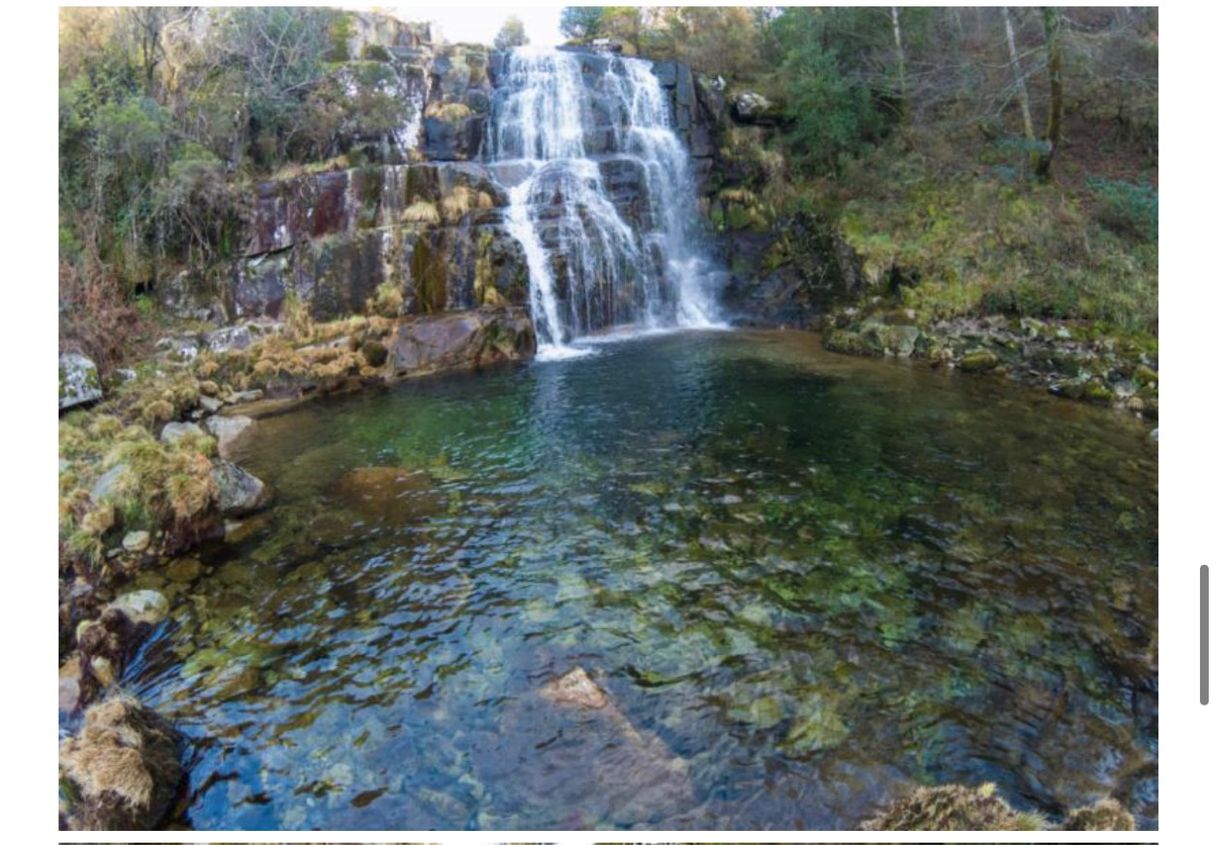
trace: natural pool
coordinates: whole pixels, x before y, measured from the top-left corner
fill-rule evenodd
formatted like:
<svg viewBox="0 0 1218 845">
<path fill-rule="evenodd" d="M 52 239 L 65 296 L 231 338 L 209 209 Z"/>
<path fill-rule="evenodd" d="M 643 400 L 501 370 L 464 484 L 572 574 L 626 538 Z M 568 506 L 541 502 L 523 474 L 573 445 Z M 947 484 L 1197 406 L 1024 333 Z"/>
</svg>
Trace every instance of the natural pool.
<svg viewBox="0 0 1218 845">
<path fill-rule="evenodd" d="M 172 594 L 175 609 L 129 669 L 126 684 L 193 737 L 187 821 L 199 828 L 535 829 L 581 827 L 828 829 L 852 827 L 906 782 L 993 782 L 1014 806 L 1054 814 L 1113 792 L 1137 812 L 1140 827 L 1157 826 L 1157 454 L 1144 423 L 982 377 L 954 377 L 913 365 L 831 356 L 805 333 L 743 332 L 676 333 L 599 346 L 595 355 L 468 376 L 423 380 L 380 392 L 317 402 L 262 423 L 239 462 L 276 486 L 277 506 L 239 543 L 210 549 L 144 582 Z M 612 704 L 594 712 L 552 703 L 538 689 L 577 666 L 608 691 Z"/>
</svg>

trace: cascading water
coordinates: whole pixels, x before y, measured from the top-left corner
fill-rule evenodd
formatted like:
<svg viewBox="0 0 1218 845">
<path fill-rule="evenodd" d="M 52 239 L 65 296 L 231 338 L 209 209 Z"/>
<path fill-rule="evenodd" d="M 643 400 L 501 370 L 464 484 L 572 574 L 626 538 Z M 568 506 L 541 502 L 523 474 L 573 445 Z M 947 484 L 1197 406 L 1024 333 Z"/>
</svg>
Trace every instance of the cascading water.
<svg viewBox="0 0 1218 845">
<path fill-rule="evenodd" d="M 542 355 L 562 354 L 570 341 L 603 329 L 629 324 L 643 328 L 713 326 L 716 311 L 705 285 L 706 267 L 694 247 L 696 219 L 695 194 L 688 154 L 674 131 L 667 96 L 646 60 L 524 48 L 511 52 L 495 103 L 489 153 L 499 177 L 510 185 L 507 225 L 524 250 L 530 274 L 530 302 Z"/>
</svg>

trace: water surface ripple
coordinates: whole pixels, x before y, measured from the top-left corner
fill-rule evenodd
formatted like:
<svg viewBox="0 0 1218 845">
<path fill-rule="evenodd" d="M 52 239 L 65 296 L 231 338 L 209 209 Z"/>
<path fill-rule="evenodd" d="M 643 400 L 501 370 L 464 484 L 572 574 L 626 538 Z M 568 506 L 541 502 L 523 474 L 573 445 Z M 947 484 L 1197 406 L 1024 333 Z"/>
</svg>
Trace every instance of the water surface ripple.
<svg viewBox="0 0 1218 845">
<path fill-rule="evenodd" d="M 688 332 L 599 346 L 595 355 L 481 374 L 408 383 L 387 391 L 319 402 L 262 423 L 240 462 L 276 486 L 278 505 L 240 543 L 206 549 L 194 580 L 143 579 L 170 594 L 175 609 L 130 669 L 126 682 L 192 737 L 189 822 L 202 829 L 850 828 L 906 783 L 993 782 L 1014 805 L 1054 815 L 1112 792 L 1136 809 L 1141 827 L 1157 826 L 1157 457 L 1144 425 L 1124 416 L 974 377 L 954 377 L 913 366 L 828 355 L 802 333 Z M 613 703 L 599 712 L 559 707 L 537 692 L 544 683 L 578 665 L 607 690 Z"/>
</svg>

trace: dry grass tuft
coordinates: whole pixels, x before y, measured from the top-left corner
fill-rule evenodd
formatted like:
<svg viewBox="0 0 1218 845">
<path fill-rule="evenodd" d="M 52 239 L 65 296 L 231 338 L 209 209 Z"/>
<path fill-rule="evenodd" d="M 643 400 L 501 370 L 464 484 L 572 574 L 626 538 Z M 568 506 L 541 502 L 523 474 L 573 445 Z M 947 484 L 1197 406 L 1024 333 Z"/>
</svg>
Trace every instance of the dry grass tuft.
<svg viewBox="0 0 1218 845">
<path fill-rule="evenodd" d="M 448 223 L 455 223 L 475 206 L 478 201 L 477 195 L 466 186 L 458 186 L 441 200 L 441 207 L 443 219 Z"/>
<path fill-rule="evenodd" d="M 437 224 L 441 222 L 441 216 L 435 205 L 429 202 L 420 200 L 415 202 L 401 213 L 401 221 L 405 223 L 418 223 Z"/>
<path fill-rule="evenodd" d="M 988 783 L 974 789 L 957 784 L 918 788 L 887 806 L 878 815 L 861 825 L 864 830 L 899 831 L 967 831 L 976 830 L 999 831 L 1021 831 L 1044 830 L 1046 821 L 1036 814 L 1015 812 L 1003 798 L 997 795 L 994 784 Z"/>
<path fill-rule="evenodd" d="M 74 827 L 90 829 L 143 828 L 155 825 L 167 810 L 182 775 L 174 732 L 164 720 L 132 698 L 115 695 L 86 709 L 84 726 L 78 735 L 64 740 L 60 747 L 60 773 L 80 791 Z"/>
</svg>

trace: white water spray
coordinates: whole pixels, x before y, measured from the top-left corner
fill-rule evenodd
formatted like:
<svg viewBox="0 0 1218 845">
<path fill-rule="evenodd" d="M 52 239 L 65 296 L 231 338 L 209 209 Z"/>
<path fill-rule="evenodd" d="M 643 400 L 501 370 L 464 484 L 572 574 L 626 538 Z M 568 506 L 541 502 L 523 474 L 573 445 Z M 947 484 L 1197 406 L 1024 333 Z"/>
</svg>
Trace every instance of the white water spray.
<svg viewBox="0 0 1218 845">
<path fill-rule="evenodd" d="M 518 182 L 509 190 L 508 230 L 523 246 L 530 273 L 530 303 L 543 358 L 570 354 L 569 342 L 596 332 L 629 324 L 644 329 L 715 326 L 715 305 L 706 287 L 707 267 L 693 246 L 697 214 L 689 157 L 673 129 L 668 99 L 648 61 L 526 48 L 512 52 L 497 98 L 489 153 L 501 173 L 514 172 Z"/>
</svg>

